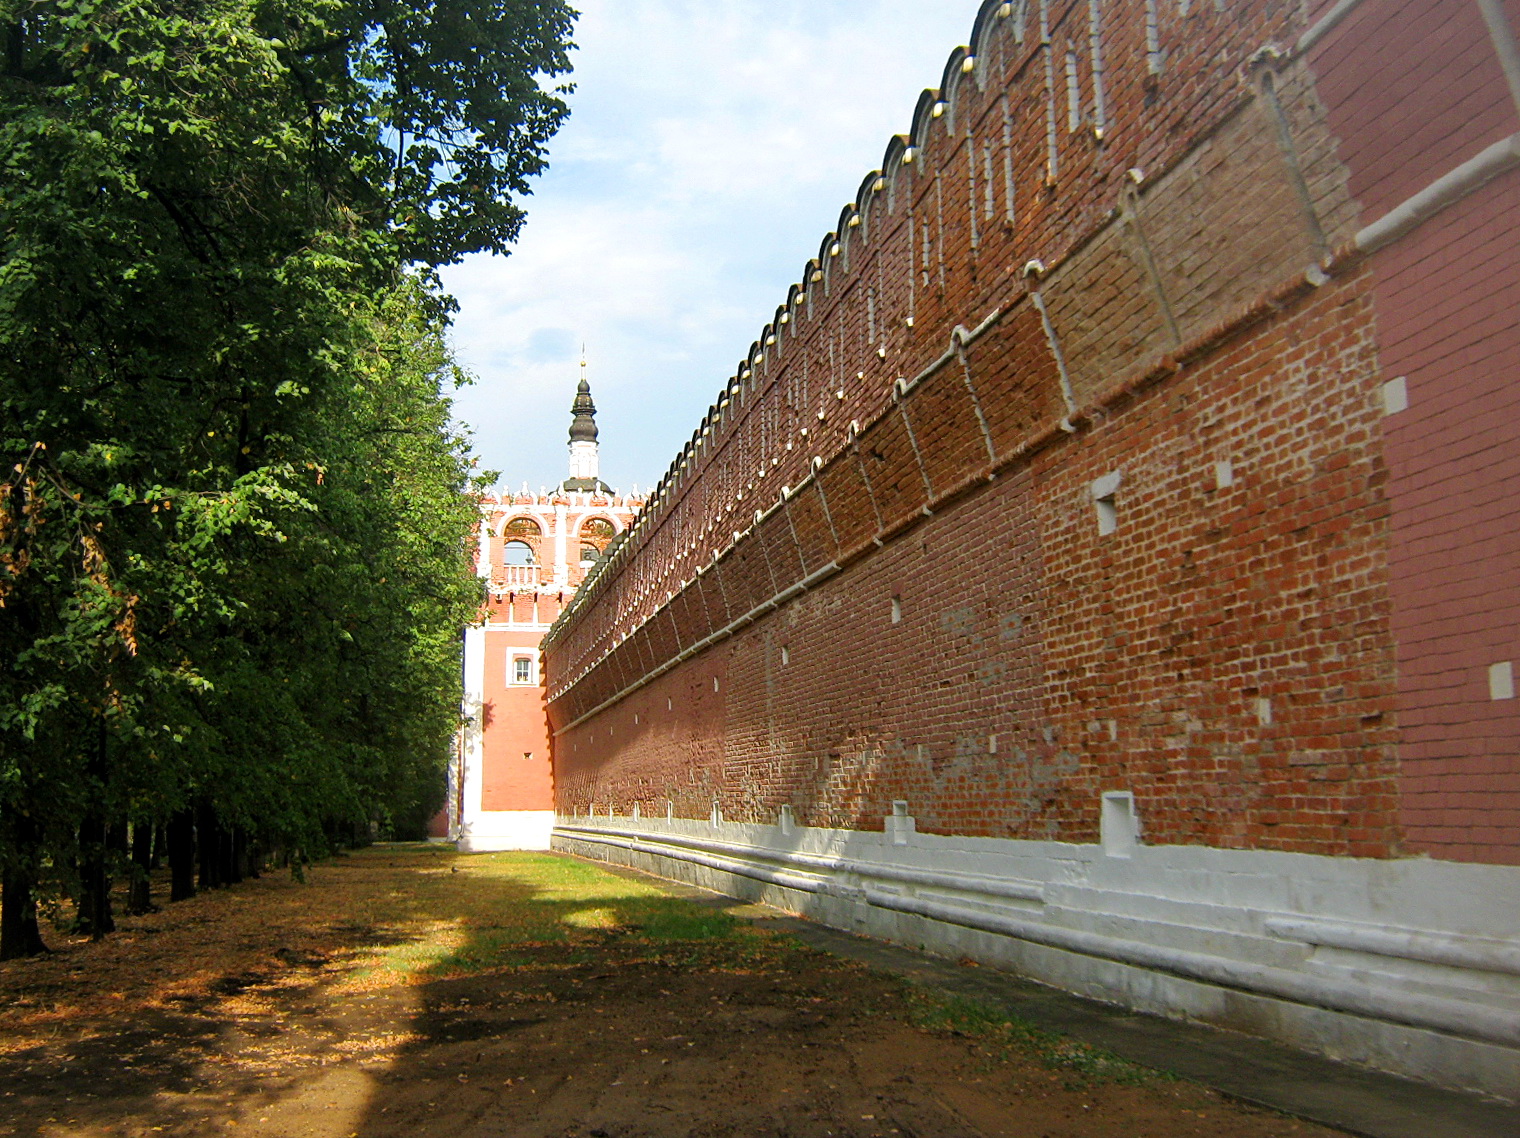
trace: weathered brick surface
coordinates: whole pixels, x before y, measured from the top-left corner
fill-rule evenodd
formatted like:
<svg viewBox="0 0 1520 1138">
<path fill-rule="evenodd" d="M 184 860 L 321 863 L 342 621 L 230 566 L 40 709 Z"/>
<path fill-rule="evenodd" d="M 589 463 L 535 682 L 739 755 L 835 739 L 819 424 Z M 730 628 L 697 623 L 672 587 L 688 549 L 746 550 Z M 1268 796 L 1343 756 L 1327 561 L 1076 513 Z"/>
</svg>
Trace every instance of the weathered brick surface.
<svg viewBox="0 0 1520 1138">
<path fill-rule="evenodd" d="M 1520 242 L 1515 225 L 1520 185 L 1512 174 L 1483 188 L 1381 254 L 1373 264 L 1382 378 L 1404 377 L 1410 407 L 1381 423 L 1389 478 L 1391 628 L 1397 647 L 1402 823 L 1406 848 L 1446 858 L 1520 863 L 1520 704 L 1490 698 L 1488 668 L 1499 661 L 1520 661 L 1520 525 L 1516 524 L 1520 453 L 1514 426 L 1520 406 L 1513 370 L 1520 357 Z M 1520 130 L 1520 123 L 1477 6 L 1419 6 L 1390 22 L 1391 5 L 1381 1 L 1362 8 L 1311 57 L 1331 127 L 1340 137 L 1351 188 L 1373 213 L 1381 212 L 1492 142 Z M 1512 29 L 1520 19 L 1520 4 L 1506 4 Z"/>
<path fill-rule="evenodd" d="M 1034 438 L 1042 429 L 1065 414 L 1056 364 L 1047 346 L 1039 315 L 1030 303 L 1019 303 L 992 332 L 970 347 L 967 354 L 973 363 L 973 376 L 999 457 L 1006 457 Z"/>
<path fill-rule="evenodd" d="M 1342 158 L 1351 172 L 1350 189 L 1371 216 L 1378 216 L 1487 145 L 1515 131 L 1515 110 L 1477 5 L 1368 0 L 1311 57 L 1322 99 L 1330 108 Z M 1520 23 L 1520 6 L 1508 3 L 1511 28 Z"/>
<path fill-rule="evenodd" d="M 875 503 L 880 527 L 884 531 L 895 530 L 918 514 L 929 495 L 922 469 L 916 455 L 900 405 L 878 419 L 861 434 L 855 452 Z"/>
<path fill-rule="evenodd" d="M 869 542 L 880 529 L 879 511 L 875 504 L 858 454 L 851 451 L 818 474 L 817 487 L 827 505 L 837 542 L 839 552 L 856 551 Z"/>
<path fill-rule="evenodd" d="M 1144 242 L 1138 218 L 1126 225 L 1105 227 L 1081 256 L 1070 260 L 1041 288 L 1051 311 L 1052 324 L 1074 369 L 1072 381 L 1079 405 L 1094 400 L 1116 380 L 1133 379 L 1160 355 L 1180 346 L 1166 318 L 1159 281 L 1151 280 L 1138 247 Z M 1163 210 L 1148 203 L 1146 216 Z"/>
<path fill-rule="evenodd" d="M 1305 228 L 1302 209 L 1292 188 L 1285 161 L 1262 99 L 1242 107 L 1216 132 L 1201 142 L 1153 191 L 1144 195 L 1138 210 L 1184 343 L 1201 335 L 1224 314 L 1254 299 L 1267 283 L 1283 280 L 1316 258 Z"/>
<path fill-rule="evenodd" d="M 1368 707 L 1391 711 L 1393 665 L 1388 637 L 1376 634 L 1387 605 L 1378 568 L 1363 552 L 1384 526 L 1371 430 L 1376 376 L 1365 313 L 1352 282 L 1277 323 L 1270 343 L 1255 338 L 1088 434 L 923 525 L 770 619 L 566 735 L 578 743 L 610 717 L 647 721 L 651 737 L 560 766 L 561 804 L 614 803 L 705 815 L 715 795 L 728 818 L 767 818 L 785 801 L 811 824 L 872 826 L 904 797 L 926 831 L 1095 839 L 1099 791 L 1132 788 L 1156 839 L 1364 854 L 1388 851 L 1394 790 L 1390 731 Z M 666 688 L 686 671 L 703 675 L 721 659 L 727 686 L 694 803 L 646 778 L 651 766 L 672 772 L 694 760 L 688 740 L 662 758 L 661 721 L 685 721 L 682 703 L 665 713 Z M 1119 531 L 1098 537 L 1089 483 L 1110 470 L 1122 470 Z M 1237 485 L 1214 490 L 1214 461 L 1233 459 Z M 1356 450 L 1316 442 L 1351 435 L 1355 423 L 1364 440 Z M 1272 725 L 1259 723 L 1257 699 L 1272 700 Z M 1361 390 L 1355 401 L 1336 398 L 1353 380 Z M 1266 403 L 1279 430 L 1260 432 Z M 891 624 L 892 597 L 900 598 L 902 621 Z"/>
<path fill-rule="evenodd" d="M 810 482 L 807 486 L 787 499 L 785 509 L 800 549 L 806 576 L 816 573 L 834 560 L 838 550 L 829 513 L 818 482 Z"/>
<path fill-rule="evenodd" d="M 1435 0 L 1405 16 L 1374 0 L 1298 57 L 1304 13 L 1286 4 L 1158 5 L 1160 51 L 1148 50 L 1144 3 L 984 5 L 970 53 L 952 53 L 941 93 L 930 95 L 757 341 L 630 533 L 549 638 L 546 658 L 561 810 L 611 809 L 766 820 L 785 802 L 812 824 L 874 828 L 900 797 L 928 831 L 1093 841 L 1102 790 L 1134 790 L 1148 840 L 1380 857 L 1424 850 L 1472 860 L 1520 861 L 1520 761 L 1513 701 L 1488 701 L 1487 664 L 1517 657 L 1514 397 L 1499 362 L 1517 358 L 1513 171 L 1366 262 L 1344 252 L 1356 229 L 1518 124 L 1474 6 Z M 1385 421 L 1380 384 L 1407 371 L 1412 409 Z M 769 613 L 767 602 L 833 563 L 842 570 Z M 1103 479 L 1118 525 L 1101 533 L 1093 485 Z M 673 655 L 726 628 L 733 634 L 669 669 Z"/>
<path fill-rule="evenodd" d="M 1384 376 L 1406 376 L 1410 408 L 1385 420 L 1392 528 L 1394 630 L 1399 646 L 1401 752 L 1405 781 L 1403 817 L 1411 847 L 1444 857 L 1520 862 L 1520 701 L 1490 699 L 1487 668 L 1500 661 L 1520 661 L 1520 452 L 1515 429 L 1520 413 L 1516 366 L 1520 358 L 1520 312 L 1513 301 L 1520 284 L 1520 248 L 1513 221 L 1520 209 L 1520 185 L 1514 179 L 1486 187 L 1380 260 L 1376 271 Z"/>
<path fill-rule="evenodd" d="M 910 395 L 900 403 L 900 409 L 910 426 L 923 473 L 932 489 L 931 501 L 937 501 L 963 481 L 969 472 L 979 472 L 989 467 L 995 456 L 990 446 L 990 433 L 984 428 L 985 412 L 980 409 L 980 396 L 973 400 L 967 386 L 965 366 L 959 360 L 951 362 L 913 388 Z"/>
</svg>

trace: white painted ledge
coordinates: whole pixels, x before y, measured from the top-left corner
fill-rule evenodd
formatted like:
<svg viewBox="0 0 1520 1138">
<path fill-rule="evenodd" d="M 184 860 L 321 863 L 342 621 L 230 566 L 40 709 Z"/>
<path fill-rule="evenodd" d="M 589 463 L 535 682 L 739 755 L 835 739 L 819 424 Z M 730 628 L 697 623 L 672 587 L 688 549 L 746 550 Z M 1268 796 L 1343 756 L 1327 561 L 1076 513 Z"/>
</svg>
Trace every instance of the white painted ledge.
<svg viewBox="0 0 1520 1138">
<path fill-rule="evenodd" d="M 1102 846 L 927 835 L 832 830 L 717 822 L 595 816 L 558 819 L 554 847 L 773 904 L 824 923 L 953 956 L 970 956 L 1079 993 L 1164 1015 L 1213 1022 L 1427 1081 L 1512 1098 L 1520 1077 L 1520 868 L 1407 859 L 1388 861 L 1189 847 L 1134 847 L 1126 857 L 1105 856 Z"/>
<path fill-rule="evenodd" d="M 472 814 L 457 836 L 457 847 L 462 852 L 481 852 L 515 850 L 546 850 L 550 849 L 555 817 L 553 811 L 483 811 Z"/>
</svg>

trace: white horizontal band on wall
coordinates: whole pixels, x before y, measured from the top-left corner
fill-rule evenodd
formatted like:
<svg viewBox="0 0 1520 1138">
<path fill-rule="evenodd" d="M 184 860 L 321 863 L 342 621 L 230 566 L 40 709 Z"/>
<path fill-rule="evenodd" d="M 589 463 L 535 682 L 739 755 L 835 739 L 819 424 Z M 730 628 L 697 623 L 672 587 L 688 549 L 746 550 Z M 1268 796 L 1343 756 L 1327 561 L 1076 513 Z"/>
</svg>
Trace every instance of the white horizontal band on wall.
<svg viewBox="0 0 1520 1138">
<path fill-rule="evenodd" d="M 866 900 L 872 905 L 1121 963 L 1174 974 L 1189 979 L 1299 1003 L 1511 1046 L 1520 1046 L 1520 1018 L 1507 1010 L 1431 997 L 1344 978 L 1332 980 L 1254 963 L 1128 940 L 959 907 L 929 900 L 908 898 L 867 890 Z"/>
<path fill-rule="evenodd" d="M 675 850 L 697 849 L 739 857 L 754 858 L 831 874 L 848 874 L 867 878 L 955 891 L 978 893 L 999 898 L 1044 903 L 1044 888 L 1037 883 L 985 876 L 937 872 L 868 862 L 850 858 L 821 856 L 745 844 L 619 828 L 618 834 L 635 838 L 648 847 L 640 852 L 665 853 L 665 847 Z M 604 841 L 608 832 L 561 822 L 556 827 L 556 832 L 577 836 L 583 840 Z"/>
<path fill-rule="evenodd" d="M 559 839 L 627 849 L 642 854 L 693 864 L 807 893 L 861 901 L 870 906 L 1261 996 L 1509 1047 L 1520 1047 L 1520 1017 L 1508 1007 L 1402 989 L 1395 982 L 1379 985 L 1348 976 L 1325 977 L 1269 963 L 1098 933 L 1043 920 L 1040 911 L 998 909 L 1005 900 L 1044 901 L 1044 888 L 1038 883 L 918 868 L 635 828 L 605 829 L 561 820 L 554 832 Z M 1461 938 L 1394 929 L 1379 937 L 1377 928 L 1285 914 L 1266 918 L 1265 930 L 1269 935 L 1397 958 L 1507 973 L 1520 944 L 1488 938 Z M 985 907 L 972 908 L 962 900 L 909 896 L 839 879 L 848 876 L 968 894 L 973 905 L 985 899 Z"/>
<path fill-rule="evenodd" d="M 1500 175 L 1520 164 L 1520 134 L 1515 134 L 1492 144 L 1408 198 L 1359 231 L 1352 240 L 1355 248 L 1364 253 L 1371 253 L 1406 235 L 1431 218 Z"/>
<path fill-rule="evenodd" d="M 1344 20 L 1360 4 L 1362 0 L 1338 0 L 1322 17 L 1302 33 L 1295 46 L 1297 53 L 1307 52 Z"/>
<path fill-rule="evenodd" d="M 1308 919 L 1272 918 L 1265 923 L 1266 930 L 1276 936 L 1304 943 L 1461 968 L 1520 976 L 1520 944 L 1488 938 L 1460 937 L 1423 931 Z"/>
<path fill-rule="evenodd" d="M 740 860 L 713 856 L 687 850 L 572 827 L 556 826 L 556 832 L 567 832 L 575 840 L 627 849 L 637 852 L 669 857 L 801 891 L 813 893 L 823 891 L 826 882 L 821 878 L 765 869 Z"/>
</svg>

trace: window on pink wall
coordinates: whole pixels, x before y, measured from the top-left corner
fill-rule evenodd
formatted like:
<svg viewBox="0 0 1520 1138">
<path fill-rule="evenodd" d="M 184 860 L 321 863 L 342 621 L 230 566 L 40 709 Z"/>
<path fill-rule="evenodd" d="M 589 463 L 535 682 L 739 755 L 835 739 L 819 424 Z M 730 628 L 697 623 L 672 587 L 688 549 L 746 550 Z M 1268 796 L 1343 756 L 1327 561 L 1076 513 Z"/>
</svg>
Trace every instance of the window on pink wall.
<svg viewBox="0 0 1520 1138">
<path fill-rule="evenodd" d="M 533 682 L 533 662 L 531 658 L 526 656 L 517 656 L 512 659 L 511 666 L 511 682 L 515 684 L 529 684 Z"/>
</svg>

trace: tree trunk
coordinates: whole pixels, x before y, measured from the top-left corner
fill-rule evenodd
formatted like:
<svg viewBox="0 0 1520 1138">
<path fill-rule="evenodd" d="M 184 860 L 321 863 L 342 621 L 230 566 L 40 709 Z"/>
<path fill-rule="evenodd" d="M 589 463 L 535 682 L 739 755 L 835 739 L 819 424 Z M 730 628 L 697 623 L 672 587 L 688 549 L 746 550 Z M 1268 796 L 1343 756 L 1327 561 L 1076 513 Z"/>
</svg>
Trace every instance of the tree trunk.
<svg viewBox="0 0 1520 1138">
<path fill-rule="evenodd" d="M 199 886 L 202 891 L 219 887 L 226 884 L 222 874 L 223 852 L 223 832 L 214 809 L 209 802 L 203 801 L 198 808 L 196 822 L 199 862 Z"/>
<path fill-rule="evenodd" d="M 109 852 L 119 858 L 125 858 L 129 851 L 130 829 L 128 819 L 120 818 L 109 825 L 107 833 L 107 847 Z M 112 869 L 119 867 L 113 864 Z"/>
<path fill-rule="evenodd" d="M 109 737 L 105 717 L 99 714 L 96 720 L 96 744 L 89 763 L 89 772 L 97 788 L 91 795 L 97 799 L 86 808 L 78 829 L 78 870 L 79 888 L 75 931 L 89 935 L 92 941 L 98 941 L 115 929 L 111 903 L 111 851 L 115 834 L 107 818 L 103 799 L 109 765 L 108 747 Z"/>
<path fill-rule="evenodd" d="M 115 929 L 110 896 L 110 829 L 98 809 L 91 809 L 81 821 L 79 829 L 79 891 L 75 930 L 97 941 Z"/>
<path fill-rule="evenodd" d="M 196 895 L 195 873 L 196 845 L 194 813 L 187 809 L 178 812 L 171 816 L 165 828 L 167 855 L 170 864 L 171 880 L 170 902 L 187 899 Z"/>
<path fill-rule="evenodd" d="M 237 854 L 238 850 L 237 827 L 228 827 L 224 826 L 221 831 L 220 853 L 220 878 L 222 886 L 228 886 L 240 883 L 242 878 L 238 868 Z"/>
<path fill-rule="evenodd" d="M 265 855 L 262 841 L 256 837 L 249 837 L 245 832 L 245 854 L 244 861 L 245 875 L 251 879 L 260 879 L 264 866 Z"/>
<path fill-rule="evenodd" d="M 32 873 L 17 866 L 10 866 L 5 870 L 0 888 L 0 961 L 15 959 L 44 953 L 49 951 L 42 939 L 38 923 L 35 897 L 32 890 Z"/>
<path fill-rule="evenodd" d="M 151 872 L 154 854 L 154 838 L 155 826 L 150 822 L 139 820 L 132 824 L 131 851 L 131 874 L 127 910 L 130 914 L 139 915 L 157 911 L 151 895 Z"/>
<path fill-rule="evenodd" d="M 8 848 L 0 881 L 0 961 L 36 955 L 49 951 L 42 939 L 38 922 L 35 896 L 37 829 L 34 819 L 9 809 L 0 815 L 0 829 L 5 832 L 0 848 Z"/>
<path fill-rule="evenodd" d="M 248 862 L 249 847 L 245 829 L 241 826 L 235 826 L 232 830 L 232 875 L 235 882 L 241 882 L 249 875 Z"/>
</svg>

